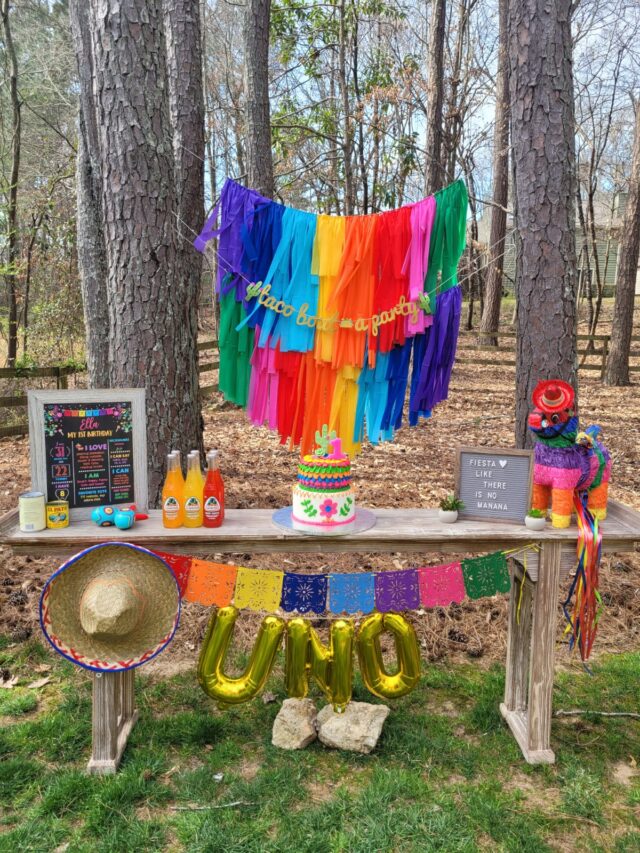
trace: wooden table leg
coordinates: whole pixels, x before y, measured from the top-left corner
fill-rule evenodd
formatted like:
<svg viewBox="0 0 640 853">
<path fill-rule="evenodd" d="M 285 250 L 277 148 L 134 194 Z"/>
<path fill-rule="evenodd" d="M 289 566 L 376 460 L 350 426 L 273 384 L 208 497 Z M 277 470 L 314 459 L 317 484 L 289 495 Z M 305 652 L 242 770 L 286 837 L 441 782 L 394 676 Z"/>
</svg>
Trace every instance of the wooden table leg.
<svg viewBox="0 0 640 853">
<path fill-rule="evenodd" d="M 138 718 L 138 713 L 135 709 L 134 680 L 134 669 L 113 673 L 93 673 L 92 724 L 92 755 L 86 770 L 92 774 L 112 774 L 116 772 L 126 745 L 129 734 Z"/>
<path fill-rule="evenodd" d="M 525 593 L 530 584 L 531 617 L 527 619 L 527 629 L 524 633 L 521 609 L 521 626 L 514 626 L 514 606 L 517 607 L 516 593 L 520 589 L 514 585 L 511 596 L 505 701 L 501 706 L 501 711 L 517 741 L 527 762 L 533 764 L 555 762 L 555 756 L 550 747 L 554 671 L 555 637 L 557 622 L 557 604 L 562 545 L 558 542 L 544 542 L 541 549 L 538 579 L 534 585 L 525 580 Z M 523 666 L 528 656 L 529 660 L 528 690 L 525 697 L 525 678 Z"/>
<path fill-rule="evenodd" d="M 509 712 L 526 710 L 527 705 L 529 673 L 529 661 L 531 641 L 531 626 L 533 607 L 533 593 L 534 585 L 524 571 L 524 567 L 512 559 L 512 585 L 509 606 L 507 648 L 505 691 L 504 702 L 501 708 L 504 717 Z"/>
</svg>

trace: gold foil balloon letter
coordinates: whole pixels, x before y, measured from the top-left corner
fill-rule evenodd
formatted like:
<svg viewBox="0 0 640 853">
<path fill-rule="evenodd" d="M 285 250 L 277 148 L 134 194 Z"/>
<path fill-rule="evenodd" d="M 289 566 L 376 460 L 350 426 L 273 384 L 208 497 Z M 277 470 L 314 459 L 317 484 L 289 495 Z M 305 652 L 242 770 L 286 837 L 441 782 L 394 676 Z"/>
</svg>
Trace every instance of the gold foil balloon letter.
<svg viewBox="0 0 640 853">
<path fill-rule="evenodd" d="M 409 693 L 416 685 L 420 676 L 420 658 L 417 637 L 412 625 L 400 615 L 391 613 L 384 614 L 376 613 L 364 620 L 359 628 L 357 646 L 361 673 L 364 684 L 371 693 L 383 699 L 394 699 Z M 398 665 L 398 672 L 390 676 L 385 670 L 380 643 L 380 635 L 386 630 L 394 635 Z"/>
<path fill-rule="evenodd" d="M 275 616 L 267 616 L 262 623 L 247 668 L 241 676 L 233 678 L 225 675 L 223 671 L 224 663 L 238 614 L 238 610 L 230 605 L 214 612 L 209 622 L 199 658 L 197 674 L 200 685 L 206 694 L 220 703 L 229 704 L 237 704 L 253 699 L 264 686 L 271 670 L 284 632 L 285 621 Z"/>
<path fill-rule="evenodd" d="M 328 648 L 322 644 L 319 637 L 308 621 L 302 618 L 293 618 L 287 624 L 286 667 L 285 674 L 287 694 L 293 698 L 303 698 L 307 695 L 310 677 L 316 681 L 336 711 L 342 711 L 351 699 L 352 689 L 354 627 L 352 622 L 345 620 L 337 620 L 332 623 Z"/>
</svg>

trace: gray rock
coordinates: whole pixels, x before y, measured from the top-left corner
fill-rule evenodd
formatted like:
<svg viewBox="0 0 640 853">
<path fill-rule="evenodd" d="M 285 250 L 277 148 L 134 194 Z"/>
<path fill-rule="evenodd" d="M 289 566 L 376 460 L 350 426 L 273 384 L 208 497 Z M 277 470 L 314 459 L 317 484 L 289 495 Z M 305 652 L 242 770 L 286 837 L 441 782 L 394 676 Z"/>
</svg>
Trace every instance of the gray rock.
<svg viewBox="0 0 640 853">
<path fill-rule="evenodd" d="M 274 721 L 272 733 L 272 744 L 280 748 L 289 750 L 302 749 L 317 738 L 316 720 L 317 714 L 315 703 L 309 699 L 297 699 L 291 698 L 284 701 L 280 710 Z"/>
<path fill-rule="evenodd" d="M 321 742 L 329 747 L 368 754 L 375 748 L 390 710 L 387 706 L 356 702 L 350 702 L 343 713 L 336 713 L 330 705 L 323 707 L 317 715 L 318 736 Z"/>
</svg>

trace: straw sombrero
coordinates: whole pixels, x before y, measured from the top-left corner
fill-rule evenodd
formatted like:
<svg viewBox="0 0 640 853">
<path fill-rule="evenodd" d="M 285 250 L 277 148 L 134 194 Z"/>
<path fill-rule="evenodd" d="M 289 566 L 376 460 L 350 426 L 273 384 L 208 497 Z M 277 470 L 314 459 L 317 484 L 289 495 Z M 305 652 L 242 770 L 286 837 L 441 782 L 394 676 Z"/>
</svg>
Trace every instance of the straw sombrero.
<svg viewBox="0 0 640 853">
<path fill-rule="evenodd" d="M 172 639 L 178 624 L 180 612 L 180 592 L 175 578 L 165 560 L 146 549 L 126 543 L 105 543 L 88 548 L 66 561 L 46 583 L 40 601 L 40 623 L 46 638 L 56 651 L 74 663 L 90 670 L 116 672 L 140 666 L 159 654 Z"/>
</svg>

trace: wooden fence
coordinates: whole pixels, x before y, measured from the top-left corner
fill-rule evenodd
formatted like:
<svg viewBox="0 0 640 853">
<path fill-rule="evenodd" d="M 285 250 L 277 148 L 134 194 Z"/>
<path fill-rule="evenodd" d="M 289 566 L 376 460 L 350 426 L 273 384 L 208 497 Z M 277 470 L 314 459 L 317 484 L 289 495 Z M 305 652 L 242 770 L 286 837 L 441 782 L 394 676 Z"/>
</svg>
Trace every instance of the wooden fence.
<svg viewBox="0 0 640 853">
<path fill-rule="evenodd" d="M 0 368 L 0 380 L 27 380 L 45 378 L 55 380 L 56 389 L 68 389 L 68 376 L 82 374 L 87 368 L 79 369 L 73 366 L 52 366 L 50 367 L 16 368 Z M 219 360 L 217 356 L 217 340 L 199 342 L 198 349 L 200 358 L 199 365 L 199 375 L 215 370 L 219 367 Z M 27 408 L 27 398 L 26 394 L 6 396 L 0 396 L 0 410 L 4 409 Z M 13 424 L 0 423 L 0 437 L 26 434 L 28 430 L 28 423 L 24 422 Z M 200 387 L 201 396 L 205 399 L 213 395 L 217 388 L 217 383 Z M 204 355 L 215 350 L 216 356 Z"/>
<path fill-rule="evenodd" d="M 478 344 L 479 332 L 473 332 L 461 333 L 458 343 L 456 359 L 456 363 L 504 367 L 515 367 L 516 363 L 514 350 L 516 333 L 512 332 L 501 331 L 495 336 L 498 340 L 507 338 L 508 343 L 495 345 Z M 603 379 L 610 345 L 610 335 L 599 335 L 577 334 L 578 346 L 579 370 L 587 370 L 598 371 Z M 631 337 L 632 343 L 632 349 L 630 355 L 631 359 L 640 359 L 640 349 L 633 349 L 634 343 L 640 342 L 640 334 Z M 498 354 L 495 358 L 478 358 L 474 353 L 483 352 Z M 630 364 L 629 369 L 632 372 L 640 371 L 640 364 Z M 586 358 L 594 358 L 597 363 L 586 363 Z M 589 344 L 593 344 L 593 348 L 589 348 Z"/>
<path fill-rule="evenodd" d="M 496 338 L 507 339 L 508 343 L 493 346 L 477 344 L 478 333 L 462 333 L 459 340 L 456 363 L 504 367 L 515 367 L 515 332 L 500 331 Z M 48 378 L 55 379 L 57 388 L 67 388 L 70 375 L 84 372 L 74 367 L 51 366 L 51 367 L 17 368 L 0 368 L 0 379 L 19 379 Z M 603 378 L 609 349 L 610 336 L 577 334 L 579 344 L 578 355 L 582 361 L 585 357 L 597 359 L 597 363 L 580 363 L 580 370 L 598 370 Z M 199 373 L 203 374 L 215 370 L 220 366 L 217 354 L 217 340 L 198 342 L 198 350 L 200 358 Z M 0 396 L 0 409 L 26 408 L 27 402 L 26 394 L 8 396 Z M 0 437 L 25 434 L 29 431 L 26 421 L 12 425 L 0 425 Z M 202 399 L 210 398 L 218 389 L 217 383 L 199 387 Z M 477 352 L 495 354 L 494 358 L 477 358 Z M 640 360 L 640 349 L 632 349 L 631 357 Z M 640 364 L 634 364 L 629 367 L 629 371 L 640 372 Z M 640 335 L 632 336 L 632 346 L 640 341 Z M 589 342 L 594 344 L 594 349 L 588 350 Z"/>
</svg>

